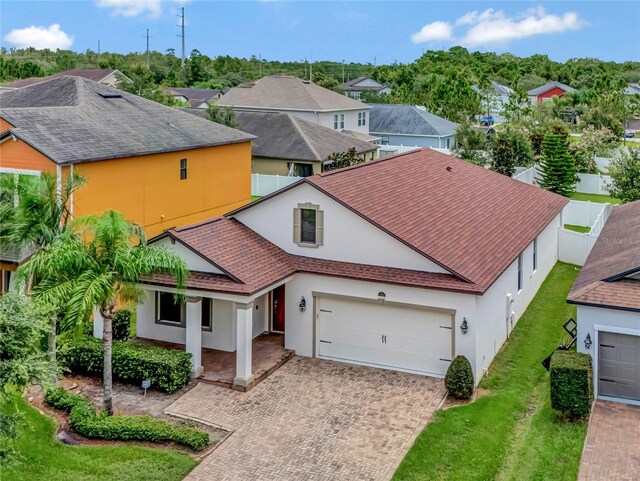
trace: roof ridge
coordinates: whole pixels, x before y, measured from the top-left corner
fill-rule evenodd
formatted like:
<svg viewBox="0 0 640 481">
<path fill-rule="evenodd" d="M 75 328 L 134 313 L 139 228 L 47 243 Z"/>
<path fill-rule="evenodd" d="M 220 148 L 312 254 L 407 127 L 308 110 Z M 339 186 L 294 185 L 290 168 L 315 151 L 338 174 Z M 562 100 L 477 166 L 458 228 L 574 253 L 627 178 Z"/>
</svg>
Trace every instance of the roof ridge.
<svg viewBox="0 0 640 481">
<path fill-rule="evenodd" d="M 228 219 L 223 216 L 216 217 L 199 222 L 182 226 L 173 227 L 165 230 L 168 231 L 183 232 L 192 229 L 216 222 L 218 221 Z"/>
<path fill-rule="evenodd" d="M 324 160 L 317 151 L 312 144 L 310 140 L 300 127 L 298 123 L 298 118 L 292 114 L 286 113 L 286 114 L 290 121 L 301 136 L 318 161 Z"/>
</svg>

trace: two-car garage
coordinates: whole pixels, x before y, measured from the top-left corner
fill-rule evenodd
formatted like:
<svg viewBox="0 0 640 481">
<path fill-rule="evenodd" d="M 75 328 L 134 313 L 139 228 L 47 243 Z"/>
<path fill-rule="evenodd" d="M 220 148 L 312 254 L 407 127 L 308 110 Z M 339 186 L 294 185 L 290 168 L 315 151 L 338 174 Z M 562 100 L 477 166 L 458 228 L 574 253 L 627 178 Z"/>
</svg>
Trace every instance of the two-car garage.
<svg viewBox="0 0 640 481">
<path fill-rule="evenodd" d="M 451 361 L 454 350 L 452 330 L 453 326 L 454 312 L 447 310 L 387 302 L 383 299 L 371 300 L 336 296 L 316 298 L 316 357 L 436 376 L 444 376 Z"/>
</svg>

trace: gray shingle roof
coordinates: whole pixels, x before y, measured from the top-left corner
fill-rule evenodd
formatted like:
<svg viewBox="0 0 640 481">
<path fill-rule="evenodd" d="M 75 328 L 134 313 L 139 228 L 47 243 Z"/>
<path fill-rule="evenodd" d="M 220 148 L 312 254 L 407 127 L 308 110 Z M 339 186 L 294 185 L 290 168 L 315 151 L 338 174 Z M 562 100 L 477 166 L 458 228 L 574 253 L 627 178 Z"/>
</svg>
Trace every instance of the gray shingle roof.
<svg viewBox="0 0 640 481">
<path fill-rule="evenodd" d="M 116 69 L 77 68 L 45 77 L 33 77 L 17 80 L 3 85 L 3 87 L 12 88 L 20 88 L 32 85 L 56 78 L 67 76 L 76 76 L 99 82 L 103 80 L 114 73 L 119 73 L 124 80 L 131 80 Z"/>
<path fill-rule="evenodd" d="M 298 160 L 325 161 L 332 153 L 345 152 L 350 148 L 355 147 L 358 153 L 370 152 L 378 147 L 370 142 L 365 142 L 320 125 L 302 119 L 292 114 L 280 113 L 246 112 L 236 112 L 236 118 L 240 129 L 257 136 L 253 143 L 253 156 Z"/>
<path fill-rule="evenodd" d="M 305 120 L 292 114 L 273 112 L 235 112 L 238 128 L 257 137 L 253 141 L 252 156 L 281 159 L 315 161 L 325 161 L 329 155 L 339 152 L 345 152 L 350 148 L 354 147 L 358 153 L 363 153 L 377 150 L 377 145 Z M 184 111 L 208 119 L 208 114 L 201 109 L 183 109 Z"/>
<path fill-rule="evenodd" d="M 127 157 L 249 141 L 253 136 L 231 128 L 201 119 L 178 110 L 99 83 L 78 77 L 60 77 L 44 82 L 0 94 L 0 116 L 15 127 L 9 131 L 59 164 L 66 164 Z"/>
<path fill-rule="evenodd" d="M 263 109 L 290 109 L 316 111 L 323 111 L 367 109 L 367 105 L 361 102 L 319 86 L 311 82 L 287 75 L 271 75 L 258 80 L 246 83 L 231 89 L 218 100 L 218 105 L 248 108 L 252 107 Z"/>
<path fill-rule="evenodd" d="M 506 86 L 493 81 L 491 81 L 492 90 L 495 95 L 502 96 L 507 96 L 512 94 L 513 90 Z M 482 93 L 482 91 L 478 85 L 472 85 L 472 89 L 478 93 Z"/>
<path fill-rule="evenodd" d="M 350 80 L 346 82 L 341 85 L 341 89 L 345 91 L 378 91 L 388 87 L 387 86 L 378 82 L 370 77 L 364 76 Z M 357 84 L 365 80 L 370 79 L 379 84 L 379 86 L 358 86 Z"/>
<path fill-rule="evenodd" d="M 184 96 L 188 101 L 195 100 L 206 102 L 216 97 L 221 94 L 221 90 L 217 89 L 184 88 L 169 87 L 164 89 L 164 91 L 172 95 L 178 94 Z"/>
<path fill-rule="evenodd" d="M 431 113 L 422 108 L 408 105 L 392 104 L 370 104 L 370 124 L 369 129 L 371 133 L 380 134 L 389 134 L 433 136 L 447 136 L 454 135 L 458 124 Z"/>
<path fill-rule="evenodd" d="M 555 81 L 553 81 L 533 89 L 527 92 L 529 96 L 536 96 L 548 91 L 556 87 L 560 88 L 566 92 L 570 93 L 576 90 L 565 84 Z"/>
</svg>

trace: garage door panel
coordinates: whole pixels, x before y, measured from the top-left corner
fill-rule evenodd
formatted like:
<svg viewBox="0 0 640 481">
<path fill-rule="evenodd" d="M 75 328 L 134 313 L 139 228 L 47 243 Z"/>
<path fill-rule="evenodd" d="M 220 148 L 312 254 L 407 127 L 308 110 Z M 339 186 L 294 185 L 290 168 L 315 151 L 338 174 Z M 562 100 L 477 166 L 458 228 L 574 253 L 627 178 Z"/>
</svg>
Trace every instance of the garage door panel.
<svg viewBox="0 0 640 481">
<path fill-rule="evenodd" d="M 600 332 L 599 336 L 598 351 L 598 389 L 599 395 L 634 400 L 640 400 L 640 337 L 614 333 Z"/>
<path fill-rule="evenodd" d="M 434 311 L 366 302 L 359 302 L 355 300 L 320 298 L 318 302 L 317 334 L 319 338 L 318 356 L 351 362 L 377 365 L 394 369 L 414 371 L 430 374 L 445 375 L 452 355 L 452 330 L 440 326 L 451 327 L 451 315 Z"/>
</svg>

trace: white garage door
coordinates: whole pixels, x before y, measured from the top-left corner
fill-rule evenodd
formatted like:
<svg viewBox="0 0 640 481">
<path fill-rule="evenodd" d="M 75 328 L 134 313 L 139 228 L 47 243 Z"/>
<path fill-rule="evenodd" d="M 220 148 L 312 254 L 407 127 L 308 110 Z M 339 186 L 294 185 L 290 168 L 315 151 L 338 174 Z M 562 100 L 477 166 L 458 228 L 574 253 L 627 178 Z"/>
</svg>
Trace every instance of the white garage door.
<svg viewBox="0 0 640 481">
<path fill-rule="evenodd" d="M 429 310 L 386 305 L 352 300 L 329 298 L 318 298 L 317 335 L 317 352 L 319 357 L 345 361 L 431 375 L 444 376 L 452 358 L 452 315 Z"/>
</svg>

